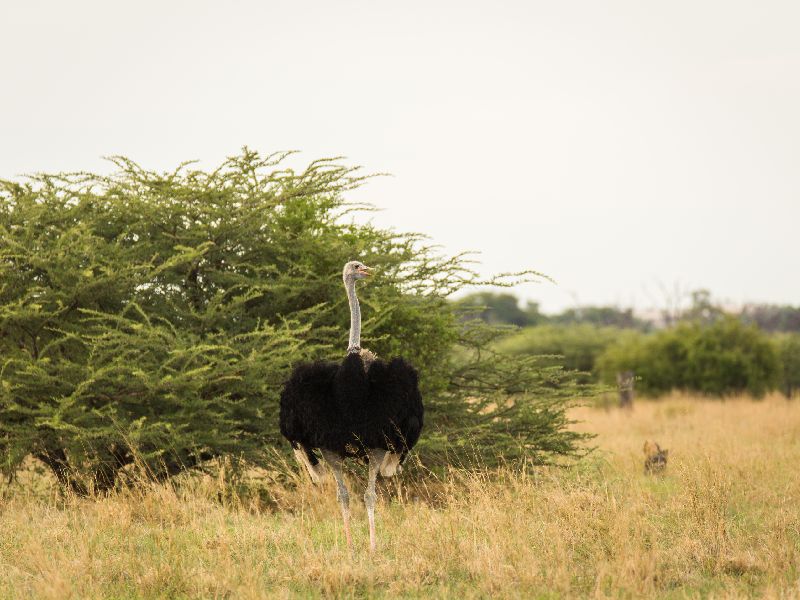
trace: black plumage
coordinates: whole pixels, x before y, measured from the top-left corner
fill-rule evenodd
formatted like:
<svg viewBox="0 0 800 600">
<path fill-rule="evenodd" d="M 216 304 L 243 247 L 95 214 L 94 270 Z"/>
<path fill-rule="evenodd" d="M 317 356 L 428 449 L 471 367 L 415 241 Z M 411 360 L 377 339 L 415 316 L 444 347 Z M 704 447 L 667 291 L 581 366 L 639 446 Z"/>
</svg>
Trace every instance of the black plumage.
<svg viewBox="0 0 800 600">
<path fill-rule="evenodd" d="M 419 438 L 423 425 L 424 410 L 418 384 L 417 370 L 402 358 L 394 358 L 389 361 L 378 359 L 365 362 L 358 353 L 352 352 L 342 362 L 320 361 L 298 365 L 284 387 L 280 401 L 280 431 L 295 448 L 302 447 L 313 466 L 319 462 L 312 449 L 328 450 L 340 456 L 367 458 L 371 449 L 382 449 L 400 455 L 400 464 Z"/>
</svg>

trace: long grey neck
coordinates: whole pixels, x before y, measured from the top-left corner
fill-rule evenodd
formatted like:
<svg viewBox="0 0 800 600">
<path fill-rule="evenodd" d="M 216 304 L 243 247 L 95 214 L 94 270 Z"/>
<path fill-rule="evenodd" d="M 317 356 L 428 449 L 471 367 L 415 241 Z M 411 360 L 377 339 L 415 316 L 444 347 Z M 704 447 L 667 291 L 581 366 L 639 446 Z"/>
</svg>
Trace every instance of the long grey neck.
<svg viewBox="0 0 800 600">
<path fill-rule="evenodd" d="M 355 289 L 355 279 L 350 279 L 345 281 L 345 285 L 348 297 L 350 309 L 351 321 L 348 348 L 348 353 L 356 349 L 360 348 L 361 316 L 359 303 Z"/>
</svg>

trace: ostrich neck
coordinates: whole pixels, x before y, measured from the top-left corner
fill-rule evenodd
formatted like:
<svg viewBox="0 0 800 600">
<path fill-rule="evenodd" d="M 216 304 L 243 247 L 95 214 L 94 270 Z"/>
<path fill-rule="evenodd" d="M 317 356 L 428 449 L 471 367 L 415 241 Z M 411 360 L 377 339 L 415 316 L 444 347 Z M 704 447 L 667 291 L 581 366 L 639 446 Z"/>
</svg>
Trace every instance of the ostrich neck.
<svg viewBox="0 0 800 600">
<path fill-rule="evenodd" d="M 355 290 L 355 280 L 352 279 L 345 282 L 350 308 L 351 321 L 348 348 L 348 352 L 354 349 L 360 347 L 361 317 L 359 302 Z"/>
</svg>

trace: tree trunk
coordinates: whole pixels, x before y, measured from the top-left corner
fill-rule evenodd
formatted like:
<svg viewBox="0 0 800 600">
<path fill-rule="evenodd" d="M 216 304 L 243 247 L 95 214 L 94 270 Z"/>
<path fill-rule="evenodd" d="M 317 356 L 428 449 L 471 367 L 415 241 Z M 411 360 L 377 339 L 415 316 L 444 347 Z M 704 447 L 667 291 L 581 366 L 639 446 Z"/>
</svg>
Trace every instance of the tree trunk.
<svg viewBox="0 0 800 600">
<path fill-rule="evenodd" d="M 616 376 L 619 398 L 619 404 L 620 408 L 631 409 L 633 404 L 634 396 L 634 373 L 631 371 L 625 371 L 623 372 L 618 372 Z"/>
<path fill-rule="evenodd" d="M 88 495 L 88 491 L 85 485 L 73 477 L 67 456 L 65 450 L 61 448 L 48 448 L 37 454 L 36 457 L 47 465 L 53 472 L 62 487 L 71 489 L 76 494 L 80 496 L 84 496 Z"/>
</svg>

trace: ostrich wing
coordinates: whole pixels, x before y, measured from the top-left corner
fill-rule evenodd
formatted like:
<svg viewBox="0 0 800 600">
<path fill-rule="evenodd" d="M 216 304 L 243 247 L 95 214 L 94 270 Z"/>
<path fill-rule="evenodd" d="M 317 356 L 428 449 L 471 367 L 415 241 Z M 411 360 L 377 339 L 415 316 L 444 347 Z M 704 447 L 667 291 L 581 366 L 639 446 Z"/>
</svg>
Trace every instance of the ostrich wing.
<svg viewBox="0 0 800 600">
<path fill-rule="evenodd" d="M 386 434 L 396 451 L 403 450 L 403 454 L 415 445 L 419 438 L 423 424 L 424 412 L 421 395 L 419 390 L 417 370 L 409 363 L 398 356 L 387 363 L 381 362 L 381 367 L 377 369 L 371 368 L 369 373 L 371 397 L 375 403 L 380 403 L 383 407 L 383 418 L 391 424 Z"/>
<path fill-rule="evenodd" d="M 341 416 L 336 409 L 334 398 L 334 381 L 339 365 L 334 362 L 317 361 L 317 362 L 298 365 L 287 382 L 281 395 L 280 404 L 280 429 L 282 434 L 292 442 L 299 442 L 310 448 L 328 447 L 331 432 L 340 429 Z"/>
<path fill-rule="evenodd" d="M 416 370 L 403 359 L 396 358 L 388 362 L 379 359 L 372 362 L 368 371 L 364 371 L 360 356 L 353 355 L 344 360 L 336 379 L 338 402 L 346 415 L 349 429 L 362 448 L 383 448 L 399 452 L 413 446 L 417 441 L 422 425 L 423 411 Z"/>
</svg>

